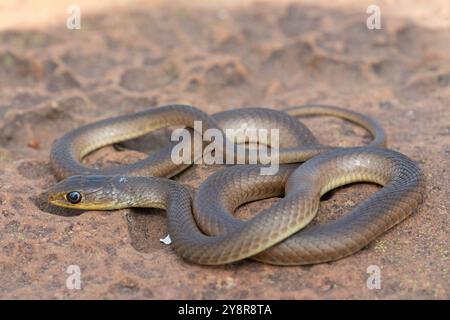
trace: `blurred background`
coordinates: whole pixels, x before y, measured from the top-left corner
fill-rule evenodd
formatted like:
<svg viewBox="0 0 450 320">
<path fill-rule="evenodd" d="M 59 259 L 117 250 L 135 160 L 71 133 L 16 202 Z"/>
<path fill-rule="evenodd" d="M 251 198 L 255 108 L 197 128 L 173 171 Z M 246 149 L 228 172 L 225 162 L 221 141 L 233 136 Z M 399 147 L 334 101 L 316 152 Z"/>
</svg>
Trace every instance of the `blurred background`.
<svg viewBox="0 0 450 320">
<path fill-rule="evenodd" d="M 61 0 L 3 0 L 0 4 L 0 28 L 24 28 L 36 26 L 47 26 L 58 23 L 66 18 L 65 9 L 71 5 L 78 5 L 88 14 L 96 12 L 107 11 L 111 12 L 129 7 L 152 7 L 164 5 L 185 6 L 197 6 L 215 8 L 227 8 L 248 5 L 254 3 L 276 3 L 281 5 L 288 3 L 298 3 L 331 8 L 345 7 L 364 8 L 372 4 L 378 5 L 387 11 L 384 14 L 414 18 L 424 24 L 438 26 L 449 26 L 450 15 L 448 1 L 442 0 L 419 1 L 403 0 L 380 0 L 376 1 L 356 0 L 336 0 L 331 2 L 323 0 L 277 0 L 267 0 L 263 1 L 253 0 L 176 0 L 172 1 L 156 0 L 100 0 L 96 1 L 82 0 L 75 1 Z"/>
</svg>

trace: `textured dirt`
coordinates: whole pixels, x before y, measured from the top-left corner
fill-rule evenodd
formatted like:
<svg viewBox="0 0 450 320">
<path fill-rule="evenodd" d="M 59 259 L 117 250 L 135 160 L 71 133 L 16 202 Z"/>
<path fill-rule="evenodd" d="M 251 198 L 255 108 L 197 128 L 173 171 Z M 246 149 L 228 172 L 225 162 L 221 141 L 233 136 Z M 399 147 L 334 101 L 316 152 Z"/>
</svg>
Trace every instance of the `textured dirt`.
<svg viewBox="0 0 450 320">
<path fill-rule="evenodd" d="M 0 298 L 112 298 L 197 298 L 368 299 L 405 298 L 450 299 L 450 194 L 449 177 L 450 153 L 450 26 L 426 26 L 418 15 L 383 15 L 383 30 L 368 30 L 365 25 L 367 14 L 359 1 L 348 1 L 339 8 L 328 6 L 324 0 L 321 5 L 260 3 L 233 7 L 193 6 L 185 5 L 107 8 L 91 14 L 83 12 L 81 30 L 68 31 L 63 21 L 30 29 L 10 28 L 0 32 Z M 425 203 L 415 214 L 356 254 L 340 261 L 307 267 L 276 267 L 248 261 L 220 267 L 203 267 L 184 262 L 167 246 L 158 241 L 166 235 L 165 214 L 158 210 L 124 210 L 113 212 L 74 213 L 49 207 L 40 194 L 55 182 L 49 166 L 49 152 L 53 141 L 67 131 L 90 121 L 172 102 L 189 103 L 210 113 L 245 106 L 266 106 L 280 109 L 292 105 L 310 102 L 336 104 L 368 114 L 378 119 L 387 131 L 390 147 L 418 161 L 425 172 L 428 182 Z M 345 146 L 361 144 L 369 140 L 365 132 L 343 121 L 325 118 L 312 118 L 305 121 L 322 142 Z M 316 223 L 337 218 L 378 188 L 374 186 L 359 184 L 338 190 L 324 199 Z M 89 157 L 88 163 L 101 166 L 136 160 L 143 155 L 139 151 L 120 151 L 108 146 Z M 180 175 L 178 180 L 195 188 L 217 168 L 198 166 Z M 142 151 L 149 151 L 165 143 L 168 134 L 162 132 L 127 145 Z M 68 265 L 81 266 L 82 290 L 66 289 Z M 370 290 L 366 287 L 367 269 L 371 264 L 381 267 L 381 290 Z M 272 199 L 244 206 L 237 214 L 245 218 L 277 200 Z M 449 13 L 446 2 L 427 1 L 436 15 Z"/>
</svg>

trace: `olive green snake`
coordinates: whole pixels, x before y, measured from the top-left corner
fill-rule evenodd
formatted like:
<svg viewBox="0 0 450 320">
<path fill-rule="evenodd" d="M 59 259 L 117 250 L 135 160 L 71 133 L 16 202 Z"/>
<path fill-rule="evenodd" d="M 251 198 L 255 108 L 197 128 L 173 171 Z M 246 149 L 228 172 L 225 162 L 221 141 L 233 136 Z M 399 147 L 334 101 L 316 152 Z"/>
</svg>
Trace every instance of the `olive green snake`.
<svg viewBox="0 0 450 320">
<path fill-rule="evenodd" d="M 163 208 L 167 211 L 168 230 L 176 253 L 188 261 L 201 264 L 224 264 L 248 258 L 276 265 L 304 265 L 336 260 L 356 252 L 387 230 L 411 214 L 422 201 L 425 184 L 424 175 L 416 163 L 404 155 L 385 148 L 386 140 L 385 133 L 376 121 L 362 114 L 332 106 L 320 105 L 309 105 L 294 107 L 282 111 L 260 108 L 243 108 L 209 115 L 196 108 L 185 105 L 168 105 L 91 123 L 68 132 L 54 143 L 51 153 L 51 165 L 56 177 L 62 180 L 47 191 L 49 202 L 57 206 L 90 210 L 111 210 L 133 207 Z M 187 187 L 169 178 L 188 168 L 190 164 L 175 164 L 171 159 L 173 144 L 151 153 L 147 158 L 131 164 L 104 169 L 91 168 L 82 163 L 82 159 L 90 153 L 104 146 L 128 140 L 165 127 L 176 126 L 194 127 L 194 121 L 202 121 L 201 135 L 208 129 L 238 128 L 243 125 L 261 128 L 279 128 L 281 138 L 278 152 L 281 165 L 275 175 L 260 175 L 260 164 L 231 166 L 212 175 L 203 182 L 194 199 Z M 312 132 L 294 117 L 310 115 L 330 115 L 345 119 L 360 125 L 371 133 L 373 140 L 368 146 L 343 148 L 319 144 Z M 316 216 L 321 196 L 333 189 L 353 182 L 371 182 L 383 186 L 342 218 L 302 230 Z M 238 207 L 247 202 L 277 196 L 284 198 L 247 221 L 236 219 L 233 214 Z M 226 147 L 214 151 L 227 154 Z M 238 138 L 238 143 L 250 142 Z"/>
</svg>

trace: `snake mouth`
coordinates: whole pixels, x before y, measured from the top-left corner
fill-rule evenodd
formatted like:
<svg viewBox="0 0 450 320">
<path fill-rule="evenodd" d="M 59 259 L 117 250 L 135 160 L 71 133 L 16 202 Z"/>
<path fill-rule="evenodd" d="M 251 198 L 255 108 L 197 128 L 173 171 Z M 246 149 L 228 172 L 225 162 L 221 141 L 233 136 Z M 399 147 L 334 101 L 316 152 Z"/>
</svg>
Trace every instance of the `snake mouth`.
<svg viewBox="0 0 450 320">
<path fill-rule="evenodd" d="M 49 195 L 48 200 L 49 203 L 56 206 L 70 209 L 87 210 L 98 211 L 113 210 L 108 208 L 108 203 L 86 202 L 82 202 L 75 204 L 71 203 L 67 201 L 64 195 Z"/>
<path fill-rule="evenodd" d="M 83 210 L 98 211 L 107 211 L 120 209 L 125 208 L 130 206 L 116 201 L 108 201 L 105 199 L 99 199 L 94 196 L 96 192 L 91 192 L 87 193 L 82 193 L 82 201 L 75 203 L 71 202 L 68 198 L 68 193 L 48 193 L 47 198 L 49 203 L 56 206 L 71 209 Z"/>
<path fill-rule="evenodd" d="M 72 203 L 68 200 L 67 195 L 69 194 L 65 193 L 55 193 L 47 192 L 47 198 L 49 203 L 56 206 L 72 209 L 75 209 L 90 210 L 83 201 L 76 203 Z"/>
<path fill-rule="evenodd" d="M 54 205 L 61 207 L 74 209 L 78 209 L 80 207 L 79 206 L 72 204 L 66 200 L 65 194 L 48 194 L 48 202 Z"/>
</svg>

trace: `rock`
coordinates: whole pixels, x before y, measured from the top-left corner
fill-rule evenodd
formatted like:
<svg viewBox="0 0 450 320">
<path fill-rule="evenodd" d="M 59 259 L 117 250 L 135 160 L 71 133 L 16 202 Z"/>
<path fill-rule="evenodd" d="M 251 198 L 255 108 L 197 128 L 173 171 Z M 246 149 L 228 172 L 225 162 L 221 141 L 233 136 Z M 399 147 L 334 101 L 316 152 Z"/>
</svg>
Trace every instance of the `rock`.
<svg viewBox="0 0 450 320">
<path fill-rule="evenodd" d="M 450 298 L 449 254 L 450 190 L 446 173 L 450 164 L 448 137 L 450 105 L 448 44 L 450 40 L 449 26 L 429 29 L 421 24 L 438 20 L 439 2 L 429 3 L 434 17 L 404 17 L 397 13 L 397 3 L 382 8 L 394 13 L 383 17 L 383 31 L 367 30 L 365 26 L 366 11 L 355 11 L 351 5 L 335 9 L 324 0 L 319 0 L 315 6 L 258 3 L 252 6 L 221 9 L 165 6 L 157 10 L 151 7 L 134 10 L 123 5 L 111 15 L 108 10 L 94 14 L 82 9 L 85 29 L 60 32 L 63 25 L 37 27 L 29 31 L 1 31 L 0 57 L 0 298 L 141 299 L 234 299 L 327 299 Z M 56 182 L 49 165 L 51 143 L 69 130 L 87 122 L 171 102 L 190 103 L 209 113 L 245 106 L 262 106 L 276 108 L 310 102 L 337 104 L 375 117 L 386 130 L 390 147 L 420 162 L 428 178 L 427 201 L 416 213 L 356 254 L 336 262 L 304 267 L 277 267 L 248 260 L 225 266 L 209 267 L 190 264 L 179 258 L 170 246 L 159 241 L 167 236 L 165 212 L 161 210 L 123 210 L 112 212 L 81 212 L 52 207 L 46 201 L 45 190 Z M 323 197 L 320 212 L 313 224 L 324 223 L 343 215 L 379 188 L 368 183 L 342 187 Z M 367 144 L 366 132 L 334 118 L 319 117 L 304 119 L 322 143 L 344 146 Z M 119 151 L 112 147 L 103 148 L 87 158 L 87 163 L 99 167 L 134 161 L 165 143 L 168 132 L 162 132 L 123 145 L 135 151 Z M 196 189 L 207 176 L 220 168 L 196 165 L 177 177 L 179 182 Z M 247 219 L 278 200 L 270 199 L 242 206 L 235 214 Z M 368 267 L 374 265 L 381 269 L 381 290 L 369 290 L 366 286 Z"/>
</svg>

